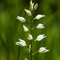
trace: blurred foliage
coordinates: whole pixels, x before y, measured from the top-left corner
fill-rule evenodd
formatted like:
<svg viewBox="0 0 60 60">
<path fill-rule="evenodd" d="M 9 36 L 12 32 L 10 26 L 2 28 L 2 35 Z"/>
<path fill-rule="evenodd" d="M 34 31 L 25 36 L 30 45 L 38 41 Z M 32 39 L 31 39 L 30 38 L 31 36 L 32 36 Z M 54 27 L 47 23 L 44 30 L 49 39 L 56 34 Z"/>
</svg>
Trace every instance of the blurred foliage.
<svg viewBox="0 0 60 60">
<path fill-rule="evenodd" d="M 19 47 L 15 45 L 15 42 L 19 40 L 17 39 L 20 38 L 26 40 L 26 41 L 28 44 L 28 41 L 26 39 L 27 35 L 27 33 L 24 33 L 22 26 L 22 23 L 17 20 L 16 21 L 16 16 L 20 15 L 21 16 L 25 17 L 28 22 L 29 22 L 29 18 L 31 17 L 28 17 L 24 11 L 25 7 L 26 8 L 28 9 L 30 0 L 0 0 L 0 60 L 17 60 L 18 53 L 19 53 L 20 53 L 20 57 L 19 55 L 20 60 L 24 60 L 24 58 L 28 56 L 28 52 L 27 48 L 26 48 Z M 35 11 L 34 16 L 36 16 L 38 14 L 42 14 L 46 15 L 46 17 L 41 19 L 42 20 L 36 21 L 34 22 L 33 26 L 36 26 L 39 22 L 40 24 L 40 22 L 44 24 L 46 28 L 41 30 L 34 29 L 36 30 L 33 31 L 33 35 L 35 39 L 37 37 L 37 35 L 45 33 L 47 37 L 43 40 L 40 42 L 35 43 L 33 46 L 33 51 L 35 51 L 39 49 L 39 47 L 43 46 L 48 48 L 50 50 L 49 52 L 45 54 L 41 54 L 37 53 L 37 54 L 33 56 L 33 60 L 60 60 L 60 46 L 59 48 L 60 42 L 60 1 L 58 0 L 34 0 L 32 1 L 36 3 L 37 2 L 39 6 L 37 10 Z M 20 48 L 20 51 L 18 52 L 18 49 Z"/>
</svg>

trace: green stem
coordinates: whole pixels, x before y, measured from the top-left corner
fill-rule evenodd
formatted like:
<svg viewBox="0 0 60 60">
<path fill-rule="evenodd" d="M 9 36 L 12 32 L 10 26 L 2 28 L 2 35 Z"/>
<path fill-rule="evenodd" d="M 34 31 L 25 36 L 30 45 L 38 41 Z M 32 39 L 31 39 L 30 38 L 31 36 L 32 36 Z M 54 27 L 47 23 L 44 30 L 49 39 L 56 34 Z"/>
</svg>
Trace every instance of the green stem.
<svg viewBox="0 0 60 60">
<path fill-rule="evenodd" d="M 30 49 L 29 54 L 29 60 L 32 60 L 32 44 L 29 45 L 31 45 L 29 49 Z M 32 42 L 33 41 L 29 42 L 32 43 Z"/>
<path fill-rule="evenodd" d="M 32 60 L 32 45 L 33 41 L 31 39 L 30 43 L 31 47 L 30 48 L 29 56 L 29 60 Z M 31 31 L 32 27 L 32 23 L 33 23 L 31 19 L 30 31 L 31 35 L 32 33 L 32 29 Z"/>
<path fill-rule="evenodd" d="M 20 52 L 20 47 L 18 47 L 18 49 L 17 60 L 19 60 Z"/>
<path fill-rule="evenodd" d="M 31 44 L 30 55 L 30 60 L 32 60 L 32 41 L 29 43 Z"/>
<path fill-rule="evenodd" d="M 33 30 L 37 27 L 35 27 L 30 30 Z"/>
<path fill-rule="evenodd" d="M 34 55 L 39 51 L 37 51 L 32 54 L 33 55 Z"/>
</svg>

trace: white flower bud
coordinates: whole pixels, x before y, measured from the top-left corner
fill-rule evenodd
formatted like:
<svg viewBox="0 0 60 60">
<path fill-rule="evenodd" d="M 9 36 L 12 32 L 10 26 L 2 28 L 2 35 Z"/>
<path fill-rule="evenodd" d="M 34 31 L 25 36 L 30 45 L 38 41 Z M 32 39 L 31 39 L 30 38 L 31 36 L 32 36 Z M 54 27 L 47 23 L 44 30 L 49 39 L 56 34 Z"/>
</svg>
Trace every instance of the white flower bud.
<svg viewBox="0 0 60 60">
<path fill-rule="evenodd" d="M 45 17 L 45 15 L 38 14 L 35 18 L 36 19 L 38 19 L 36 20 L 43 18 L 41 17 Z"/>
<path fill-rule="evenodd" d="M 36 3 L 34 6 L 34 10 L 36 10 L 38 8 L 38 4 Z"/>
<path fill-rule="evenodd" d="M 40 48 L 39 49 L 39 53 L 44 53 L 50 51 L 45 48 L 47 47 L 42 47 Z"/>
<path fill-rule="evenodd" d="M 29 49 L 31 49 L 31 43 L 29 46 Z"/>
<path fill-rule="evenodd" d="M 31 12 L 29 10 L 25 9 L 25 13 L 26 12 L 28 16 L 31 16 Z"/>
<path fill-rule="evenodd" d="M 28 34 L 27 40 L 28 39 L 29 40 L 33 40 L 33 38 L 31 34 Z"/>
<path fill-rule="evenodd" d="M 29 52 L 30 54 L 31 47 L 31 43 L 29 46 Z"/>
<path fill-rule="evenodd" d="M 36 41 L 40 41 L 47 36 L 44 36 L 44 34 L 40 34 L 42 35 L 38 35 L 36 39 Z"/>
<path fill-rule="evenodd" d="M 26 42 L 24 40 L 20 39 L 19 38 L 19 42 L 16 42 L 16 45 L 24 47 L 25 45 L 26 47 Z"/>
<path fill-rule="evenodd" d="M 24 60 L 28 60 L 26 57 Z"/>
<path fill-rule="evenodd" d="M 32 1 L 33 0 L 30 0 L 30 6 L 29 8 L 32 12 L 33 10 L 34 3 L 32 3 Z"/>
<path fill-rule="evenodd" d="M 28 32 L 29 30 L 24 24 L 23 26 L 24 32 Z"/>
<path fill-rule="evenodd" d="M 16 17 L 20 22 L 25 23 L 26 22 L 25 18 L 19 16 Z"/>
<path fill-rule="evenodd" d="M 36 28 L 39 29 L 46 28 L 42 25 L 44 24 L 39 23 L 41 24 L 38 24 Z"/>
</svg>

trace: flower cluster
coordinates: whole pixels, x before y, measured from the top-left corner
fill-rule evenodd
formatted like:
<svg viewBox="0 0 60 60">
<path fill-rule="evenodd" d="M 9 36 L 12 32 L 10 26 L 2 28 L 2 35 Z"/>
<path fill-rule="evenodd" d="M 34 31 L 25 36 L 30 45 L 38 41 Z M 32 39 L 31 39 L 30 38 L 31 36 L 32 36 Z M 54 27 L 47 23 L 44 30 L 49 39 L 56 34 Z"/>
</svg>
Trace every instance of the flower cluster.
<svg viewBox="0 0 60 60">
<path fill-rule="evenodd" d="M 30 41 L 34 40 L 33 41 L 33 42 L 40 41 L 44 39 L 46 37 L 45 34 L 41 34 L 39 35 L 34 39 L 32 35 L 29 31 L 33 29 L 32 28 L 31 26 L 29 30 L 27 26 L 23 24 L 23 28 L 24 32 L 28 32 L 27 40 L 28 39 Z M 30 6 L 28 11 L 28 9 L 24 9 L 26 13 L 28 16 L 32 16 L 32 11 L 36 10 L 38 6 L 37 2 L 35 5 L 32 1 L 33 0 L 30 0 Z M 32 43 L 28 45 L 27 44 L 23 39 L 19 39 L 19 42 L 16 42 L 16 45 L 24 47 L 26 46 L 30 47 L 28 48 L 29 52 L 29 54 L 32 48 L 31 44 L 32 46 Z M 49 50 L 45 48 L 47 47 L 40 47 L 38 51 L 36 52 L 43 53 L 50 51 Z M 15 18 L 17 19 L 21 22 L 23 23 L 27 23 L 26 19 L 24 17 L 18 16 Z M 43 17 L 45 17 L 45 15 L 37 14 L 39 15 L 36 15 L 32 20 L 32 24 L 33 22 L 33 20 L 38 20 L 42 18 Z M 34 28 L 41 29 L 45 28 L 43 24 L 41 23 L 40 23 Z M 35 53 L 32 53 L 33 56 Z M 27 59 L 25 58 L 25 60 L 29 60 Z M 31 23 L 29 26 L 32 25 Z"/>
</svg>

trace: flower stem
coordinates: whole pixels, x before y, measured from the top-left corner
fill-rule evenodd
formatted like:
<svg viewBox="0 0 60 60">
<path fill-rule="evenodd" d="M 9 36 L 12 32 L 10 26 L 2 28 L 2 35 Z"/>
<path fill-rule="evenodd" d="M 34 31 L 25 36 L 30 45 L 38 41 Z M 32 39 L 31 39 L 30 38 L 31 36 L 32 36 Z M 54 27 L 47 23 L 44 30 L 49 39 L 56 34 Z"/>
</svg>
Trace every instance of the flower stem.
<svg viewBox="0 0 60 60">
<path fill-rule="evenodd" d="M 32 60 L 32 41 L 29 43 L 31 44 L 30 55 L 30 60 Z"/>
<path fill-rule="evenodd" d="M 19 60 L 20 52 L 20 47 L 18 47 L 18 49 L 17 60 Z"/>
<path fill-rule="evenodd" d="M 32 45 L 33 41 L 31 39 L 30 44 L 31 46 L 30 47 L 29 58 L 29 60 L 32 60 Z M 31 19 L 30 26 L 30 32 L 32 35 L 32 25 L 33 21 Z"/>
<path fill-rule="evenodd" d="M 37 51 L 32 54 L 32 55 L 36 54 L 38 51 Z"/>
</svg>

